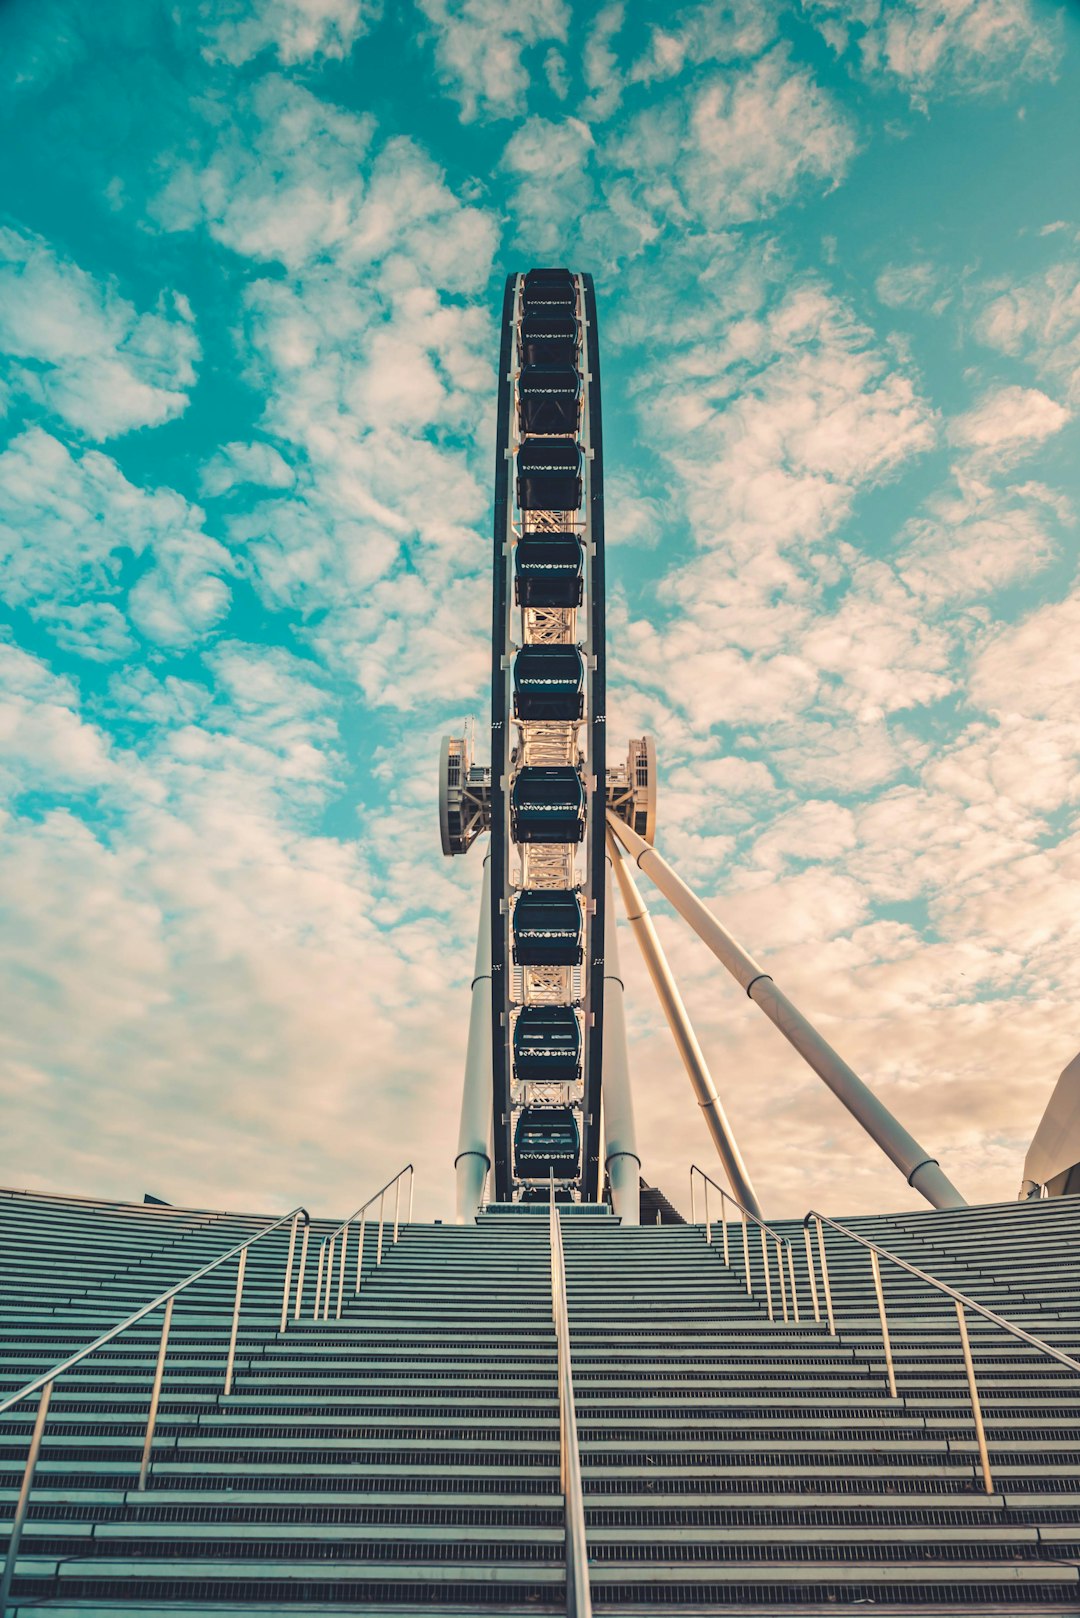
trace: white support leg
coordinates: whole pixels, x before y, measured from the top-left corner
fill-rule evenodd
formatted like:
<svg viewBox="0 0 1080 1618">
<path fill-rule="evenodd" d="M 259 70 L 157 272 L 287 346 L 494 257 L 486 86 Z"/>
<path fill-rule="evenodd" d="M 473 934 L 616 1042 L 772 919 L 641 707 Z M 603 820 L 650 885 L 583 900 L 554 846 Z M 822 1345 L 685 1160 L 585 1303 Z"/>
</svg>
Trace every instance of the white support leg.
<svg viewBox="0 0 1080 1618">
<path fill-rule="evenodd" d="M 609 827 L 638 864 L 762 1010 L 852 1114 L 915 1189 L 937 1208 L 960 1208 L 968 1205 L 937 1164 L 773 982 L 751 955 L 738 944 L 656 850 L 635 833 L 631 827 L 608 812 Z"/>
<path fill-rule="evenodd" d="M 605 968 L 604 985 L 604 1044 L 602 1089 L 605 1165 L 611 1187 L 613 1211 L 624 1225 L 638 1225 L 640 1221 L 640 1158 L 638 1154 L 630 1078 L 624 1002 L 624 985 L 621 976 L 611 869 L 612 855 L 609 849 L 606 882 Z"/>
<path fill-rule="evenodd" d="M 456 1220 L 458 1224 L 472 1223 L 479 1211 L 488 1174 L 491 1166 L 490 1137 L 492 1114 L 491 970 L 492 966 L 490 896 L 490 853 L 485 854 L 475 961 L 457 1156 L 455 1160 L 456 1182 Z"/>
<path fill-rule="evenodd" d="M 629 920 L 645 961 L 698 1102 L 736 1200 L 760 1219 L 761 1211 L 748 1173 L 654 926 L 620 851 L 609 834 L 609 849 Z"/>
</svg>

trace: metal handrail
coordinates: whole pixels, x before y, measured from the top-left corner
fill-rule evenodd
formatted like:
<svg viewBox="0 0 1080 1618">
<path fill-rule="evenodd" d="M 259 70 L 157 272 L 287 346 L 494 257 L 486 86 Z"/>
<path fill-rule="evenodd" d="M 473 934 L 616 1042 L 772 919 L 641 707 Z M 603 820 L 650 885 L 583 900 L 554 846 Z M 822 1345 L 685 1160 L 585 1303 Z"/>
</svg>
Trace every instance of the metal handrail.
<svg viewBox="0 0 1080 1618">
<path fill-rule="evenodd" d="M 164 1304 L 164 1313 L 139 1472 L 138 1490 L 146 1489 L 161 1392 L 175 1297 L 233 1257 L 238 1257 L 236 1287 L 223 1392 L 227 1397 L 232 1391 L 236 1346 L 248 1248 L 291 1221 L 281 1306 L 279 1332 L 286 1330 L 298 1222 L 303 1218 L 304 1230 L 293 1319 L 299 1318 L 311 1217 L 305 1208 L 297 1207 L 151 1300 L 89 1344 L 1 1401 L 0 1415 L 41 1389 L 35 1420 L 0 1583 L 0 1618 L 5 1618 L 15 1566 L 41 1448 L 53 1385 L 59 1378 Z"/>
<path fill-rule="evenodd" d="M 809 1223 L 815 1221 L 829 1334 L 837 1337 L 831 1286 L 825 1250 L 823 1229 L 825 1225 L 868 1250 L 882 1334 L 884 1354 L 890 1397 L 899 1399 L 879 1261 L 883 1258 L 953 1300 L 969 1391 L 969 1397 L 980 1458 L 984 1489 L 987 1494 L 993 1493 L 992 1474 L 965 1313 L 970 1310 L 1016 1338 L 1080 1374 L 1080 1361 L 1058 1349 L 925 1271 L 836 1221 L 811 1209 L 804 1218 L 803 1225 L 815 1320 L 821 1322 Z"/>
<path fill-rule="evenodd" d="M 557 1342 L 560 1431 L 560 1479 L 564 1505 L 566 1584 L 568 1618 L 591 1618 L 592 1610 L 584 1504 L 573 1382 L 565 1272 L 565 1261 L 558 1207 L 555 1200 L 554 1176 L 552 1172 L 549 1181 L 549 1230 L 551 1261 L 552 1312 Z"/>
<path fill-rule="evenodd" d="M 405 1175 L 409 1175 L 409 1202 L 405 1223 L 409 1224 L 412 1218 L 414 1179 L 413 1165 L 409 1163 L 325 1238 L 319 1248 L 316 1289 L 313 1318 L 328 1319 L 338 1238 L 342 1238 L 338 1266 L 338 1282 L 335 1318 L 341 1319 L 350 1229 L 355 1220 L 360 1219 L 359 1240 L 353 1296 L 361 1291 L 365 1253 L 364 1240 L 368 1209 L 379 1200 L 379 1225 L 376 1266 L 381 1267 L 384 1241 L 385 1196 L 391 1188 L 395 1189 L 392 1245 L 396 1245 L 399 1237 L 401 1183 Z"/>
<path fill-rule="evenodd" d="M 762 1220 L 723 1188 L 695 1163 L 690 1168 L 691 1222 L 696 1225 L 695 1173 L 703 1180 L 706 1241 L 712 1245 L 712 1223 L 709 1212 L 709 1186 L 718 1192 L 721 1198 L 720 1222 L 722 1231 L 723 1263 L 730 1268 L 729 1233 L 724 1204 L 730 1202 L 741 1214 L 745 1285 L 747 1294 L 753 1296 L 747 1220 L 758 1226 L 761 1245 L 767 1311 L 770 1322 L 775 1320 L 768 1243 L 769 1237 L 776 1245 L 775 1254 L 779 1280 L 783 1322 L 789 1322 L 788 1289 L 790 1285 L 792 1317 L 797 1324 L 800 1320 L 792 1246 L 790 1241 Z"/>
</svg>

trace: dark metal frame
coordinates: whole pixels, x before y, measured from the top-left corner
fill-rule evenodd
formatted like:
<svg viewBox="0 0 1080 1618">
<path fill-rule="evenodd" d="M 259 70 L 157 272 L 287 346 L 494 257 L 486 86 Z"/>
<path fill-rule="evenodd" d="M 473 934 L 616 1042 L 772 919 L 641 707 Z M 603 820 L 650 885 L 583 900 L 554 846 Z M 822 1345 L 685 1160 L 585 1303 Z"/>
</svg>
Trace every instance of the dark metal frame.
<svg viewBox="0 0 1080 1618">
<path fill-rule="evenodd" d="M 598 335 L 594 285 L 591 275 L 583 275 L 585 346 L 583 362 L 589 376 L 588 442 L 593 456 L 588 470 L 590 558 L 588 576 L 589 643 L 593 664 L 588 674 L 589 771 L 593 782 L 588 794 L 588 889 L 585 923 L 584 1082 L 582 1133 L 582 1198 L 596 1202 L 599 1193 L 606 863 L 606 698 L 603 452 Z M 491 981 L 494 1186 L 496 1200 L 508 1201 L 512 1193 L 512 1149 L 510 1125 L 509 979 L 508 928 L 503 906 L 506 889 L 509 828 L 507 780 L 511 711 L 510 670 L 504 663 L 511 582 L 507 542 L 511 502 L 509 445 L 512 402 L 511 361 L 518 275 L 510 275 L 504 287 L 498 382 L 493 538 L 491 769 L 490 801 L 492 974 Z"/>
</svg>

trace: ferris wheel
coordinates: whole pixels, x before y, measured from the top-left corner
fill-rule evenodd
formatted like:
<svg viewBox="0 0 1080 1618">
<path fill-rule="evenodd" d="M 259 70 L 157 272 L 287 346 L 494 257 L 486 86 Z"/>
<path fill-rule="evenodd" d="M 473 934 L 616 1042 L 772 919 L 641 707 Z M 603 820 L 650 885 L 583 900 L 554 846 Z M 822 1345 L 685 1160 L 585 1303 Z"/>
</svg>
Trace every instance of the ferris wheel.
<svg viewBox="0 0 1080 1618">
<path fill-rule="evenodd" d="M 456 1169 L 458 1219 L 469 1220 L 481 1205 L 490 1172 L 497 1203 L 558 1199 L 595 1203 L 605 1188 L 623 1221 L 637 1222 L 640 1162 L 635 1135 L 613 897 L 616 882 L 703 1117 L 737 1200 L 752 1213 L 759 1212 L 753 1185 L 627 858 L 651 878 L 724 966 L 919 1192 L 937 1207 L 960 1207 L 964 1201 L 941 1169 L 656 851 L 656 756 L 650 737 L 631 739 L 624 758 L 609 759 L 606 700 L 604 498 L 599 342 L 593 277 L 558 266 L 509 275 L 502 302 L 494 492 L 490 764 L 477 759 L 474 729 L 443 738 L 438 807 L 443 853 L 460 856 L 488 832 Z"/>
<path fill-rule="evenodd" d="M 440 774 L 440 822 L 444 853 L 464 853 L 481 831 L 491 832 L 486 875 L 490 961 L 491 1133 L 495 1196 L 503 1201 L 546 1192 L 551 1173 L 564 1196 L 596 1202 L 599 1190 L 605 1025 L 606 815 L 609 804 L 649 839 L 655 823 L 655 756 L 648 737 L 631 742 L 624 762 L 609 771 L 606 726 L 603 451 L 598 330 L 592 277 L 562 268 L 539 268 L 508 276 L 503 299 L 495 467 L 490 768 L 475 762 L 472 735 L 445 739 Z"/>
</svg>

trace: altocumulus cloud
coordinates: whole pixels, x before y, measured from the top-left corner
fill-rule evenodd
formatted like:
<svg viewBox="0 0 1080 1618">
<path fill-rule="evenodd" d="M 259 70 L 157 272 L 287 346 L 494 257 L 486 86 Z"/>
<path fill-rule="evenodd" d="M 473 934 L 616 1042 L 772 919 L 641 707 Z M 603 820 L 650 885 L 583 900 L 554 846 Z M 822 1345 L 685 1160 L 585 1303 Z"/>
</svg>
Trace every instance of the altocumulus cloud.
<svg viewBox="0 0 1080 1618">
<path fill-rule="evenodd" d="M 553 0 L 518 9 L 483 0 L 236 0 L 187 8 L 19 0 L 0 12 L 0 49 L 12 80 L 8 132 L 27 156 L 0 239 L 0 578 L 2 979 L 7 1179 L 272 1207 L 312 1196 L 340 1209 L 409 1155 L 422 1167 L 423 1211 L 446 1209 L 479 866 L 438 857 L 433 802 L 438 735 L 482 705 L 488 653 L 489 513 L 498 284 L 511 264 L 570 258 L 598 273 L 611 475 L 612 733 L 659 735 L 663 844 L 973 1195 L 1010 1196 L 1044 1094 L 1076 1046 L 1078 886 L 1074 535 L 1080 262 L 1062 154 L 1071 151 L 1062 67 L 1078 48 L 1074 21 L 1030 0 L 690 4 L 662 18 Z M 902 1203 L 904 1187 L 660 905 L 657 920 L 752 1166 L 777 1211 L 833 1194 L 840 1159 L 847 1208 Z M 624 944 L 647 1174 L 674 1189 L 704 1143 L 638 962 Z M 1013 155 L 956 211 L 942 170 L 977 173 L 989 150 Z M 943 101 L 965 106 L 945 164 Z"/>
</svg>

